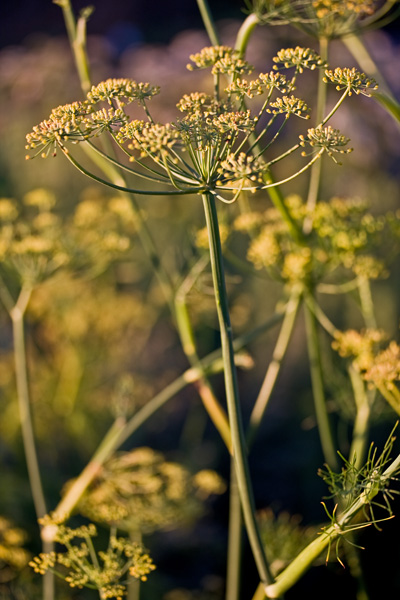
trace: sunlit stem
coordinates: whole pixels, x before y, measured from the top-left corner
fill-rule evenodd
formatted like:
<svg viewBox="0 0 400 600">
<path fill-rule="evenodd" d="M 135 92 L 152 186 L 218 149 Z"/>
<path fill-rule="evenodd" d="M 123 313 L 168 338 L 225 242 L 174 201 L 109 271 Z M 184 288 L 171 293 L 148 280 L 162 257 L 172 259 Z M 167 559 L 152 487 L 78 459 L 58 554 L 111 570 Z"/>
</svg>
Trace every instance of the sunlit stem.
<svg viewBox="0 0 400 600">
<path fill-rule="evenodd" d="M 326 529 L 301 552 L 277 578 L 275 583 L 269 585 L 263 590 L 268 598 L 277 598 L 288 591 L 304 574 L 307 571 L 314 561 L 327 547 L 333 541 L 343 532 L 343 528 L 350 523 L 358 513 L 371 503 L 374 497 L 378 494 L 383 483 L 388 480 L 398 471 L 400 464 L 400 454 L 396 458 L 382 474 L 379 482 L 375 485 L 372 481 L 350 507 L 337 516 L 337 521 Z M 260 600 L 262 597 L 258 590 L 253 599 Z M 261 583 L 259 587 L 263 589 Z"/>
<path fill-rule="evenodd" d="M 371 292 L 371 288 L 369 279 L 365 277 L 359 276 L 357 279 L 360 300 L 361 310 L 365 323 L 367 327 L 373 329 L 377 327 L 377 324 L 375 316 L 374 305 Z"/>
<path fill-rule="evenodd" d="M 354 421 L 351 445 L 349 454 L 350 462 L 354 460 L 355 467 L 359 468 L 364 465 L 368 439 L 368 435 L 371 411 L 371 406 L 370 399 L 363 380 L 358 372 L 351 365 L 349 369 L 349 374 L 356 406 L 356 416 Z"/>
<path fill-rule="evenodd" d="M 315 314 L 315 300 L 313 291 L 307 290 L 304 294 L 305 301 L 304 308 L 307 343 L 310 367 L 310 371 L 316 418 L 317 422 L 321 445 L 325 461 L 334 471 L 337 467 L 337 458 L 327 408 L 323 380 L 320 347 L 320 343 L 318 333 L 317 320 Z"/>
<path fill-rule="evenodd" d="M 292 293 L 286 308 L 284 319 L 281 328 L 273 353 L 271 362 L 269 364 L 265 377 L 250 417 L 249 427 L 247 433 L 247 444 L 251 446 L 261 422 L 277 380 L 283 359 L 286 353 L 296 319 L 301 297 L 300 290 L 295 289 Z"/>
<path fill-rule="evenodd" d="M 9 313 L 12 322 L 17 394 L 23 443 L 33 501 L 37 518 L 44 517 L 47 511 L 36 448 L 32 419 L 25 345 L 24 322 L 25 313 L 32 293 L 32 286 L 24 285 L 14 306 L 10 305 L 11 297 L 2 281 L 1 283 L 1 297 Z M 49 572 L 45 574 L 43 585 L 43 600 L 54 600 L 54 575 Z M 53 550 L 53 543 L 42 537 L 43 551 L 47 553 Z"/>
<path fill-rule="evenodd" d="M 240 407 L 239 395 L 232 339 L 232 334 L 226 290 L 222 253 L 215 200 L 211 194 L 203 194 L 203 203 L 209 239 L 210 257 L 214 289 L 221 339 L 222 356 L 224 365 L 224 373 L 225 387 L 232 440 L 236 474 L 244 519 L 250 543 L 261 581 L 268 583 L 272 581 L 272 576 L 265 555 L 255 516 L 254 500 L 245 447 L 245 440 Z"/>
<path fill-rule="evenodd" d="M 175 297 L 175 314 L 178 331 L 183 349 L 192 367 L 197 368 L 199 372 L 203 372 L 202 365 L 197 353 L 196 343 L 186 301 L 186 295 L 196 280 L 198 276 L 208 263 L 208 258 L 207 261 L 199 261 L 195 267 L 181 285 Z M 201 399 L 208 414 L 221 436 L 230 453 L 232 452 L 232 443 L 228 419 L 225 411 L 219 403 L 209 382 L 203 374 L 195 384 Z"/>
<path fill-rule="evenodd" d="M 259 20 L 256 14 L 252 13 L 244 20 L 241 26 L 237 35 L 235 45 L 235 49 L 239 52 L 241 56 L 244 56 L 250 39 L 254 29 L 259 24 Z"/>
<path fill-rule="evenodd" d="M 100 155 L 99 165 L 102 169 L 105 161 L 112 164 L 117 169 L 121 169 L 135 176 L 141 177 L 158 183 L 164 183 L 168 181 L 168 177 L 165 173 L 156 171 L 155 169 L 151 169 L 148 165 L 143 164 L 142 161 L 135 159 L 134 163 L 140 165 L 153 174 L 154 175 L 148 175 L 145 173 L 140 172 L 125 165 L 114 158 L 108 155 L 91 142 L 87 141 L 86 143 L 90 148 L 94 152 Z M 119 144 L 114 135 L 111 136 L 120 149 L 131 159 L 132 155 L 125 149 L 123 145 Z M 92 152 L 90 154 L 87 152 L 95 163 L 94 156 Z"/>
</svg>

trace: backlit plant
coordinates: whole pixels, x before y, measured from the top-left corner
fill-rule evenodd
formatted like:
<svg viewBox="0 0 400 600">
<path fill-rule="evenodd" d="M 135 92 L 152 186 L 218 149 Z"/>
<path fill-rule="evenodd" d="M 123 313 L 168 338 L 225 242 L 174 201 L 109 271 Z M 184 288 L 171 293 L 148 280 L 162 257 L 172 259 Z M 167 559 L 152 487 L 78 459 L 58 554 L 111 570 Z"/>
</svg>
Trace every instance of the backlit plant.
<svg viewBox="0 0 400 600">
<path fill-rule="evenodd" d="M 37 572 L 45 575 L 44 600 L 54 599 L 51 572 L 62 576 L 71 587 L 96 589 L 100 598 L 138 598 L 139 584 L 155 569 L 151 557 L 140 543 L 141 537 L 194 522 L 202 513 L 205 499 L 226 489 L 221 479 L 212 469 L 193 471 L 149 448 L 133 446 L 117 453 L 123 444 L 131 444 L 135 432 L 185 386 L 192 385 L 232 459 L 226 599 L 239 600 L 240 589 L 242 516 L 260 581 L 253 599 L 278 598 L 295 585 L 315 560 L 369 524 L 381 522 L 373 513 L 378 504 L 391 516 L 399 458 L 392 458 L 393 431 L 380 456 L 368 440 L 372 415 L 382 395 L 399 414 L 399 345 L 393 340 L 382 350 L 383 334 L 376 324 L 370 282 L 389 275 L 390 262 L 397 257 L 398 228 L 394 214 L 375 215 L 367 201 L 321 194 L 322 164 L 337 173 L 353 149 L 347 134 L 336 127 L 343 104 L 352 96 L 347 111 L 358 102 L 378 100 L 398 121 L 400 110 L 393 96 L 377 87 L 378 73 L 352 66 L 330 67 L 329 40 L 349 34 L 388 15 L 394 3 L 254 0 L 232 47 L 221 43 L 205 0 L 197 0 L 211 44 L 190 55 L 189 72 L 206 71 L 201 91 L 186 91 L 175 99 L 177 117 L 165 123 L 157 119 L 157 103 L 164 92 L 157 84 L 113 77 L 92 86 L 85 43 L 88 9 L 76 21 L 69 0 L 55 1 L 62 7 L 82 86 L 83 98 L 57 107 L 26 136 L 27 159 L 61 155 L 93 184 L 110 187 L 113 197 L 86 196 L 63 218 L 51 193 L 39 189 L 25 196 L 23 206 L 8 198 L 0 200 L 1 299 L 12 322 L 18 395 L 28 469 L 43 541 L 43 552 L 30 563 Z M 272 519 L 270 510 L 257 515 L 248 456 L 263 421 L 300 314 L 303 313 L 315 420 L 326 466 L 320 471 L 332 494 L 324 505 L 328 523 L 318 530 L 300 530 L 294 517 Z M 120 378 L 113 386 L 108 382 L 102 405 L 114 421 L 86 467 L 64 487 L 62 498 L 54 510 L 48 512 L 30 415 L 30 393 L 24 336 L 25 315 L 52 350 L 52 366 L 74 364 L 75 389 L 66 387 L 69 400 L 52 404 L 74 412 L 83 373 L 90 372 L 90 357 L 104 353 L 102 378 L 113 379 L 120 363 Z M 244 273 L 256 274 L 280 288 L 281 297 L 276 312 L 254 330 L 234 338 L 225 274 L 225 258 Z M 135 379 L 135 363 L 161 321 L 163 301 L 172 316 L 167 328 L 176 331 L 186 368 L 165 386 L 160 368 L 151 372 L 155 380 L 145 393 Z M 345 451 L 338 453 L 341 443 L 328 409 L 326 377 L 320 331 L 331 336 L 337 360 L 346 375 L 354 409 L 351 438 Z M 197 198 L 203 205 L 205 221 L 187 227 L 188 250 L 179 249 L 179 259 L 169 259 L 180 244 L 171 228 L 167 248 L 159 249 L 152 222 L 138 196 L 146 196 L 147 210 L 156 197 L 172 204 L 182 197 L 196 219 Z M 244 420 L 236 367 L 248 368 L 254 363 L 241 349 L 262 332 L 280 322 L 280 331 L 247 424 Z M 318 51 L 306 44 L 283 48 L 270 57 L 256 75 L 245 54 L 255 26 L 279 23 L 298 27 L 318 39 Z M 202 328 L 201 318 L 193 316 L 188 297 L 205 289 L 210 266 L 221 347 L 203 357 L 197 338 Z M 357 301 L 364 331 L 346 330 L 336 313 L 329 317 L 322 308 L 321 295 L 348 294 Z M 96 526 L 69 527 L 68 519 L 77 512 L 109 529 L 108 549 L 95 551 Z M 152 276 L 143 278 L 135 267 L 133 253 L 139 241 L 151 266 Z M 144 337 L 136 354 L 127 345 L 130 324 Z M 299 185 L 306 176 L 309 180 L 307 193 L 283 194 L 282 185 Z M 223 372 L 224 391 L 217 394 L 209 376 Z M 360 563 L 356 550 L 348 559 L 355 576 L 359 578 Z M 139 300 L 138 285 L 148 286 L 148 293 Z M 91 378 L 95 389 L 100 378 L 98 373 Z M 118 538 L 116 527 L 130 536 Z M 314 77 L 316 94 L 309 93 Z M 348 47 L 360 48 L 346 38 Z"/>
</svg>

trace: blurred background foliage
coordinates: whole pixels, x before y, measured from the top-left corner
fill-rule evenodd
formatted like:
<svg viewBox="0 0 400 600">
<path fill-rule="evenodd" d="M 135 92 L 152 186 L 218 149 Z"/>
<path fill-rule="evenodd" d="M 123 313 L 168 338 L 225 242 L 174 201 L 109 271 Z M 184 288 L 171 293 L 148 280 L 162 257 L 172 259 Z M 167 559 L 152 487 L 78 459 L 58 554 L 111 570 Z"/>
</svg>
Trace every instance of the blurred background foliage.
<svg viewBox="0 0 400 600">
<path fill-rule="evenodd" d="M 14 199 L 21 207 L 28 192 L 44 188 L 57 199 L 53 211 L 63 232 L 68 231 L 76 262 L 36 286 L 27 313 L 27 338 L 33 415 L 48 504 L 55 507 L 64 484 L 81 471 L 117 414 L 130 415 L 188 367 L 157 280 L 135 234 L 135 223 L 124 220 L 123 231 L 130 241 L 124 252 L 105 260 L 90 232 L 103 238 L 115 229 L 116 199 L 105 190 L 89 183 L 61 157 L 24 162 L 24 135 L 54 107 L 82 97 L 60 10 L 49 2 L 7 3 L 2 24 L 0 59 L 0 197 Z M 271 535 L 271 513 L 288 512 L 275 523 L 278 539 L 293 531 L 292 547 L 309 535 L 296 530 L 300 514 L 306 527 L 319 524 L 325 517 L 319 501 L 326 491 L 315 473 L 323 461 L 314 419 L 302 320 L 299 320 L 265 419 L 250 458 L 258 509 L 269 509 L 262 513 L 266 539 Z M 149 13 L 149 2 L 97 2 L 88 29 L 88 48 L 94 84 L 108 77 L 127 77 L 160 85 L 163 93 L 151 101 L 154 118 L 164 122 L 176 117 L 176 103 L 183 94 L 208 87 L 203 71 L 190 73 L 185 69 L 190 54 L 209 44 L 199 18 L 195 1 L 170 3 L 156 2 Z M 0 531 L 0 598 L 22 600 L 39 595 L 37 580 L 25 566 L 29 552 L 38 552 L 37 533 L 22 448 L 14 378 L 10 323 L 4 310 L 0 312 L 0 452 L 1 474 L 0 509 Z M 398 210 L 400 192 L 400 130 L 389 116 L 372 100 L 352 97 L 337 117 L 334 125 L 345 132 L 355 150 L 342 167 L 323 168 L 321 198 L 357 196 L 367 201 L 373 216 Z M 207 510 L 195 523 L 144 537 L 158 569 L 143 589 L 143 600 L 219 600 L 223 595 L 228 494 L 206 501 Z M 215 469 L 225 480 L 229 477 L 229 456 L 204 411 L 195 389 L 188 387 L 157 413 L 125 445 L 125 450 L 145 446 L 161 452 L 194 473 L 202 469 Z M 166 267 L 180 279 L 203 250 L 196 245 L 204 225 L 201 206 L 197 199 L 148 197 L 139 201 Z M 228 285 L 235 336 L 254 327 L 272 314 L 282 295 L 282 284 L 230 260 L 230 251 L 245 261 L 247 247 L 239 235 L 233 235 L 226 252 Z M 341 359 L 330 352 L 327 339 L 324 362 L 330 409 L 338 427 L 342 453 L 347 453 L 353 412 L 351 394 Z M 201 356 L 219 346 L 210 277 L 205 268 L 187 297 Z M 298 30 L 286 27 L 258 28 L 250 43 L 247 60 L 262 72 L 271 68 L 271 59 L 281 47 L 314 43 Z M 290 600 L 307 588 L 307 598 L 333 597 L 356 598 L 349 576 L 333 560 L 328 567 L 318 566 L 286 596 Z M 254 367 L 240 373 L 244 417 L 248 419 L 277 337 L 274 329 L 249 344 Z M 398 543 L 384 566 L 379 548 L 396 540 L 400 527 L 392 522 L 383 534 L 368 530 L 362 559 L 368 567 L 390 578 L 389 590 L 400 592 Z M 391 275 L 372 283 L 378 325 L 397 339 L 399 319 L 399 259 L 391 265 Z M 399 39 L 393 29 L 366 32 L 365 41 L 397 99 L 400 95 L 398 68 Z M 322 306 L 339 329 L 363 327 L 354 297 L 325 296 Z M 223 44 L 232 45 L 240 25 L 241 2 L 209 2 L 217 18 Z M 392 417 L 384 401 L 377 404 L 373 437 L 377 443 L 387 435 Z M 354 61 L 340 41 L 332 42 L 330 65 L 353 66 Z M 285 194 L 305 194 L 307 180 L 299 178 L 285 186 Z M 237 215 L 236 207 L 221 207 L 221 219 L 229 228 Z M 61 586 L 56 598 L 91 598 L 90 592 L 73 592 Z M 264 211 L 270 204 L 263 194 L 250 197 L 253 210 Z M 371 600 L 381 598 L 381 589 L 371 578 Z M 311 84 L 301 95 L 311 104 L 316 91 Z M 253 565 L 245 561 L 247 577 L 257 583 Z M 217 391 L 222 389 L 221 375 L 212 379 Z"/>
</svg>

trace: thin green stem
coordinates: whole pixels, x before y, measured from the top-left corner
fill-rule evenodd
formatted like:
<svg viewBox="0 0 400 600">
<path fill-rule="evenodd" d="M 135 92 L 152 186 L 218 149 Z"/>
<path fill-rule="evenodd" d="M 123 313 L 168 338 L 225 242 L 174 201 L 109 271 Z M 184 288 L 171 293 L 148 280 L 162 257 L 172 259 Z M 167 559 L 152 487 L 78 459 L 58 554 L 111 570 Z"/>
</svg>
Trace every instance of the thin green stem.
<svg viewBox="0 0 400 600">
<path fill-rule="evenodd" d="M 250 543 L 261 581 L 268 583 L 272 581 L 272 576 L 265 555 L 255 515 L 254 501 L 245 446 L 245 439 L 240 408 L 239 394 L 232 339 L 232 334 L 226 290 L 221 245 L 216 207 L 214 197 L 209 194 L 203 194 L 203 203 L 209 239 L 210 257 L 214 289 L 221 339 L 222 355 L 224 366 L 225 387 L 230 425 L 236 474 L 244 519 Z"/>
<path fill-rule="evenodd" d="M 183 349 L 192 367 L 197 368 L 204 373 L 201 362 L 198 356 L 195 339 L 186 301 L 186 295 L 199 273 L 195 272 L 186 278 L 175 296 L 174 305 L 177 327 Z M 209 382 L 203 373 L 195 385 L 202 400 L 204 406 L 207 412 L 222 438 L 229 451 L 232 452 L 232 443 L 230 429 L 228 419 L 225 411 L 219 403 Z M 200 271 L 205 267 L 206 263 L 202 261 L 197 264 L 197 271 Z"/>
<path fill-rule="evenodd" d="M 350 462 L 354 460 L 356 468 L 360 468 L 364 463 L 367 447 L 371 409 L 370 400 L 367 392 L 365 388 L 365 384 L 360 375 L 351 365 L 349 371 L 349 375 L 353 390 L 356 407 L 356 414 L 354 422 L 351 445 L 349 454 Z"/>
<path fill-rule="evenodd" d="M 286 353 L 296 319 L 301 297 L 299 290 L 295 289 L 292 293 L 286 308 L 284 319 L 281 328 L 273 353 L 271 362 L 269 364 L 266 374 L 256 401 L 251 414 L 247 435 L 247 442 L 250 448 L 252 444 L 261 422 L 278 377 L 283 359 Z"/>
<path fill-rule="evenodd" d="M 371 292 L 371 288 L 369 279 L 360 276 L 358 279 L 358 284 L 359 294 L 360 300 L 361 310 L 365 323 L 368 328 L 375 329 L 377 325 L 374 308 L 374 305 Z"/>
<path fill-rule="evenodd" d="M 228 549 L 227 550 L 227 566 L 226 587 L 225 600 L 239 600 L 240 596 L 241 571 L 243 524 L 240 497 L 237 483 L 234 460 L 231 458 L 230 492 L 229 503 Z"/>
<path fill-rule="evenodd" d="M 212 45 L 217 46 L 219 45 L 219 37 L 215 25 L 207 0 L 197 0 L 198 7 L 203 21 L 204 26 L 206 30 Z"/>
<path fill-rule="evenodd" d="M 32 291 L 31 286 L 22 288 L 17 302 L 10 312 L 10 316 L 12 321 L 16 376 L 17 392 L 19 407 L 22 433 L 29 477 L 37 519 L 42 517 L 47 513 L 46 504 L 41 479 L 34 436 L 30 404 L 30 399 L 26 358 L 24 327 L 24 316 Z"/>
<path fill-rule="evenodd" d="M 35 441 L 31 411 L 31 407 L 28 378 L 24 326 L 24 317 L 32 292 L 32 287 L 28 285 L 23 285 L 16 303 L 13 307 L 9 306 L 8 310 L 12 323 L 17 393 L 23 444 L 32 496 L 37 519 L 44 517 L 47 511 Z M 43 582 L 43 600 L 54 600 L 54 575 L 50 572 L 45 575 Z M 43 550 L 46 553 L 53 551 L 53 543 L 44 536 L 41 530 Z M 2 282 L 3 296 L 8 304 L 11 299 L 10 294 L 3 291 L 7 289 Z"/>
<path fill-rule="evenodd" d="M 322 450 L 325 460 L 334 471 L 338 467 L 335 446 L 333 439 L 326 403 L 322 372 L 320 345 L 318 334 L 317 320 L 315 314 L 315 299 L 312 291 L 308 290 L 304 295 L 306 301 L 304 305 L 307 345 L 309 358 L 311 379 L 315 410 Z"/>
</svg>

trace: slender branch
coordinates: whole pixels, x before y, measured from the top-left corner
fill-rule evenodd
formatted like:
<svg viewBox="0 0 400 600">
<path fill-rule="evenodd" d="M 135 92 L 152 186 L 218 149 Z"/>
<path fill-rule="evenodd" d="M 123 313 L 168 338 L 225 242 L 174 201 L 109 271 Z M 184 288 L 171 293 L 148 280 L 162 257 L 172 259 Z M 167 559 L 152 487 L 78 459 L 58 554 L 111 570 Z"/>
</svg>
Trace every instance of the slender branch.
<svg viewBox="0 0 400 600">
<path fill-rule="evenodd" d="M 207 0 L 197 0 L 198 7 L 203 21 L 204 26 L 206 30 L 212 45 L 217 46 L 219 45 L 219 39 L 218 35 L 212 15 Z"/>
<path fill-rule="evenodd" d="M 270 362 L 261 388 L 251 414 L 247 435 L 247 444 L 251 446 L 264 414 L 278 377 L 283 359 L 286 353 L 296 319 L 301 297 L 299 290 L 295 289 L 292 293 L 286 308 L 284 319 L 281 328 L 273 353 L 271 362 Z"/>
<path fill-rule="evenodd" d="M 305 302 L 304 307 L 306 330 L 307 344 L 309 357 L 311 378 L 315 409 L 316 416 L 321 444 L 325 460 L 332 469 L 337 469 L 337 460 L 335 446 L 333 440 L 326 403 L 322 373 L 321 359 L 317 325 L 314 308 L 315 300 L 311 291 L 305 292 Z"/>
</svg>

